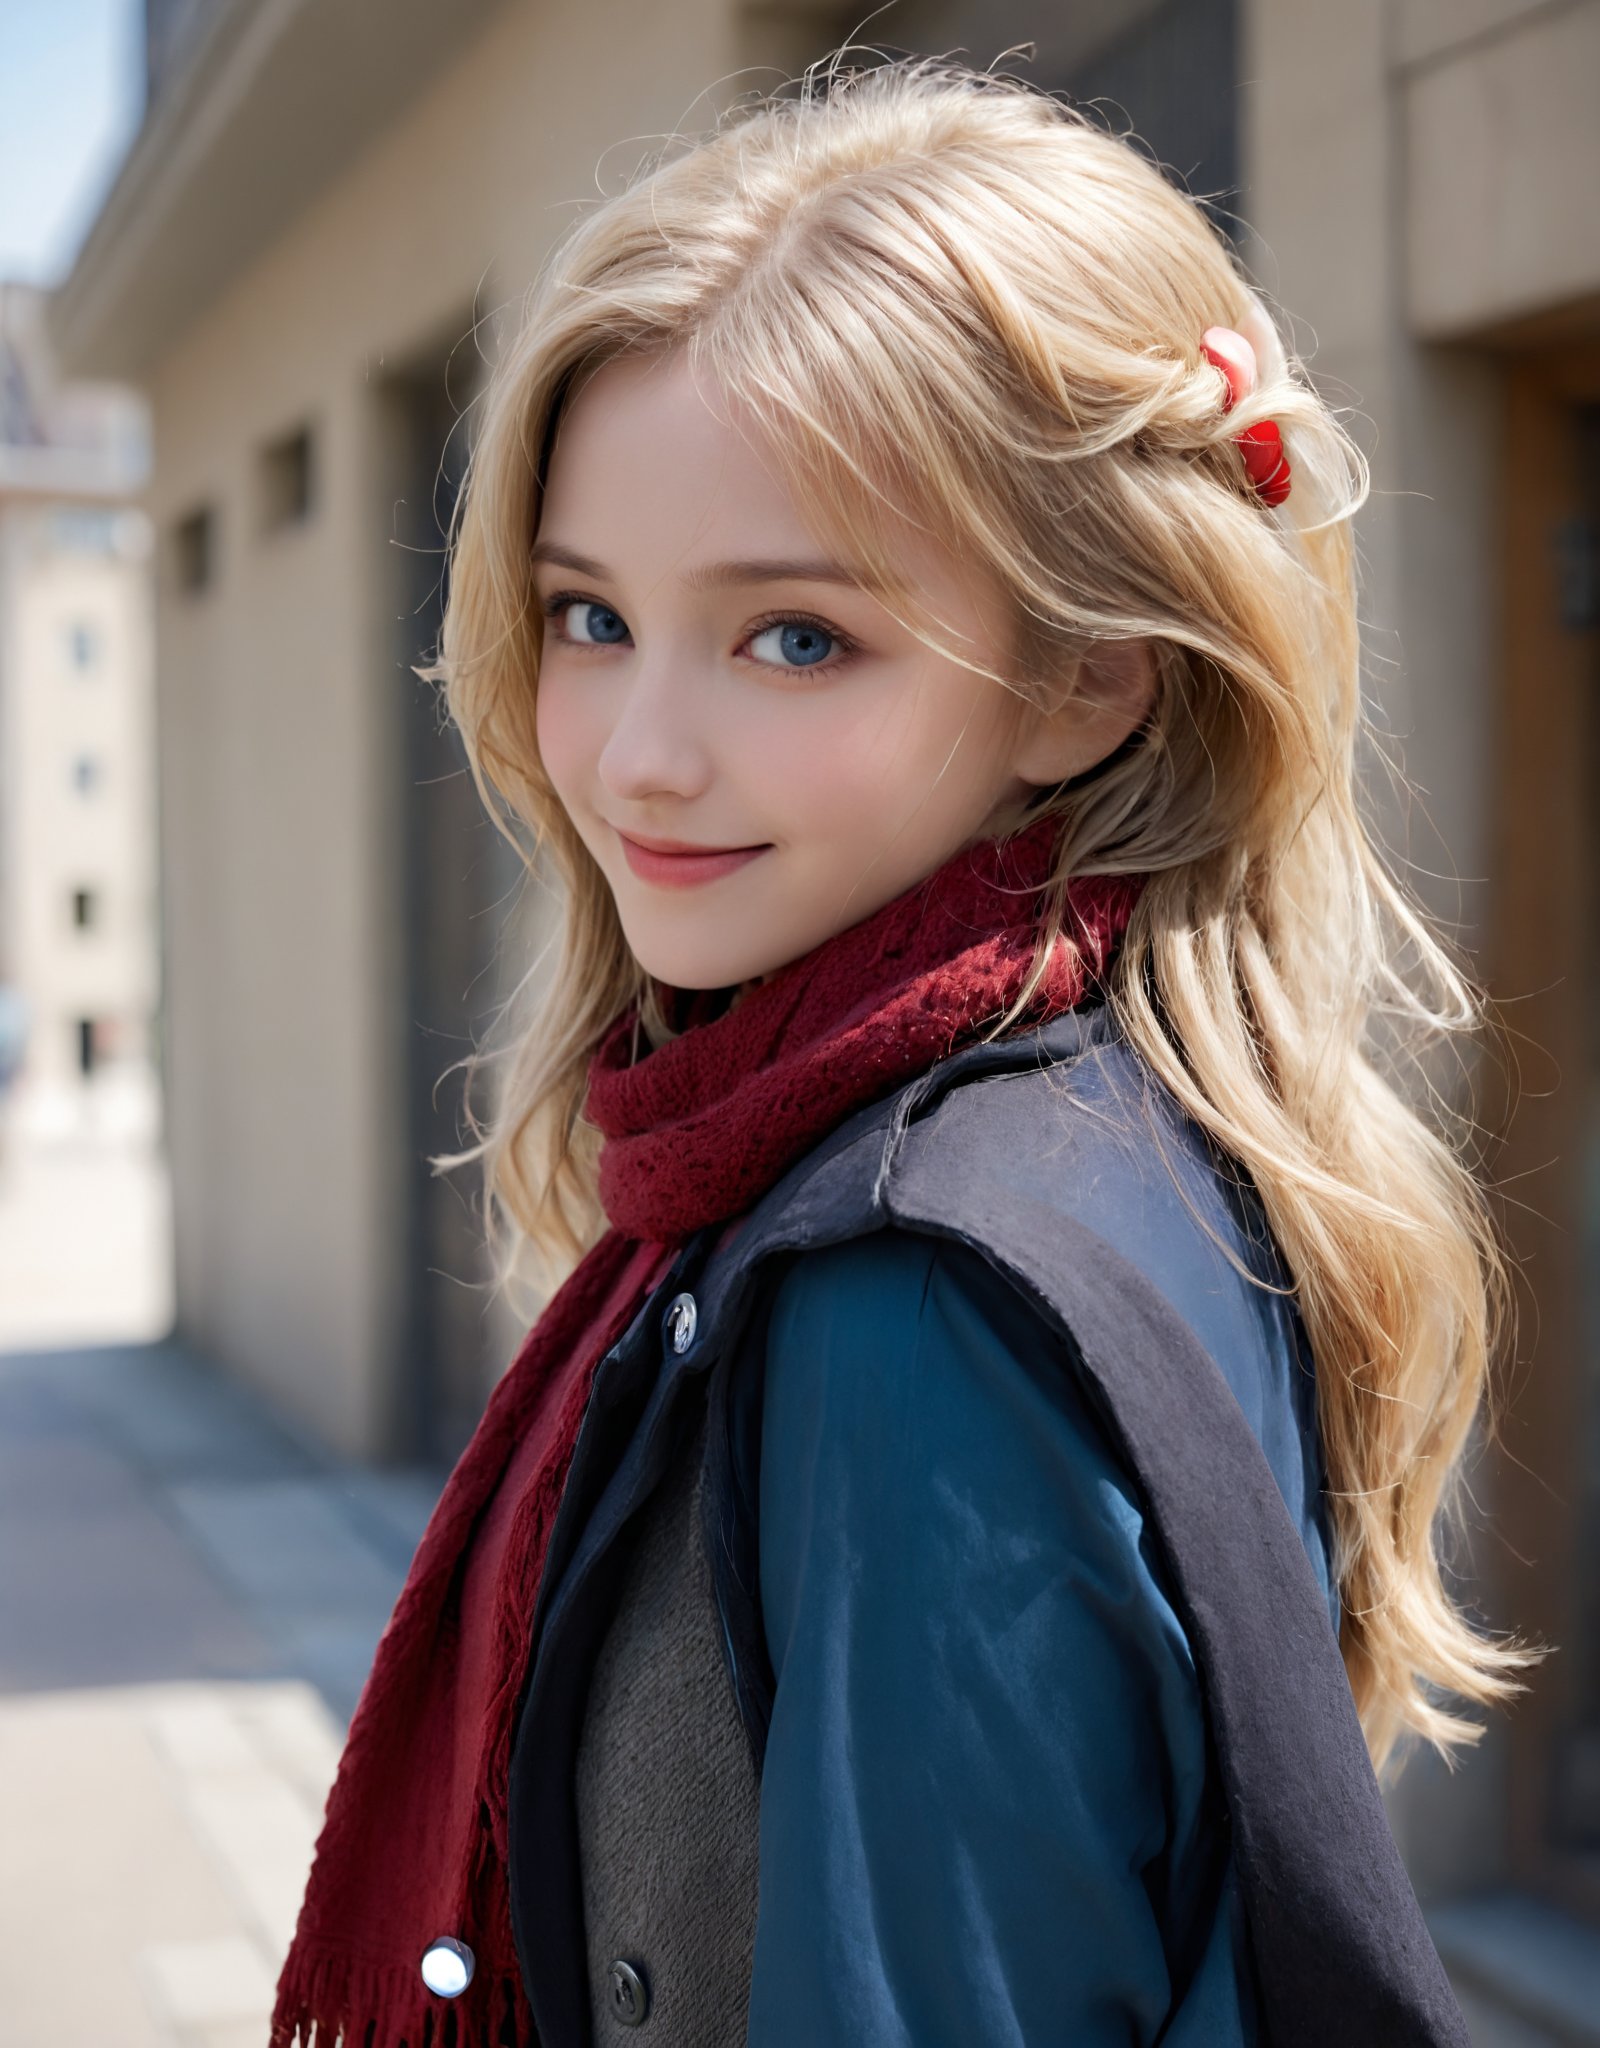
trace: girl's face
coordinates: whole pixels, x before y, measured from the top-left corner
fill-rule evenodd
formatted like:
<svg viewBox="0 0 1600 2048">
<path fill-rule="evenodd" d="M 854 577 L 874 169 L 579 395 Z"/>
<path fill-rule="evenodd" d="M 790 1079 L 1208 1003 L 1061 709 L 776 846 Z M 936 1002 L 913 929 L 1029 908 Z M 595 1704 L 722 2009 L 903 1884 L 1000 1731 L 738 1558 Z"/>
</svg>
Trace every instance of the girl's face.
<svg viewBox="0 0 1600 2048">
<path fill-rule="evenodd" d="M 883 906 L 967 845 L 1013 823 L 1027 794 L 1087 767 L 1132 727 L 1138 705 L 1077 700 L 1051 718 L 923 644 L 816 542 L 754 432 L 747 438 L 680 357 L 619 359 L 587 382 L 558 427 L 533 559 L 545 626 L 537 705 L 537 739 L 551 784 L 611 887 L 626 940 L 647 974 L 680 988 L 726 988 L 766 975 Z M 1002 593 L 908 530 L 898 557 L 906 582 L 926 596 L 969 659 L 1004 673 L 1009 646 Z"/>
</svg>

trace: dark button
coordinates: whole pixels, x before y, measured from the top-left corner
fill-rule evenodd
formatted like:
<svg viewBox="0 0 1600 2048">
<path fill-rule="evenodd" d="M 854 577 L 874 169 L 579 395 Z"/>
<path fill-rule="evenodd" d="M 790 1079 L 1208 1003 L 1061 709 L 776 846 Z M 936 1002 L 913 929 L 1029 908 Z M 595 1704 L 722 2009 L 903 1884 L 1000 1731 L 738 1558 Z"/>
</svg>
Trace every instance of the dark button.
<svg viewBox="0 0 1600 2048">
<path fill-rule="evenodd" d="M 452 1998 L 459 1996 L 471 1982 L 475 1966 L 473 1951 L 467 1944 L 454 1937 L 440 1937 L 430 1944 L 421 1961 L 420 1968 L 423 1979 L 428 1988 L 438 1996 Z"/>
<path fill-rule="evenodd" d="M 647 2017 L 649 2006 L 649 1988 L 645 1977 L 640 1969 L 619 1957 L 610 1964 L 608 1974 L 608 1989 L 611 2011 L 620 2024 L 631 2027 L 641 2025 Z"/>
<path fill-rule="evenodd" d="M 684 1292 L 675 1297 L 668 1307 L 666 1318 L 666 1329 L 669 1342 L 674 1353 L 680 1355 L 687 1352 L 694 1340 L 698 1319 L 697 1304 L 692 1293 Z"/>
</svg>

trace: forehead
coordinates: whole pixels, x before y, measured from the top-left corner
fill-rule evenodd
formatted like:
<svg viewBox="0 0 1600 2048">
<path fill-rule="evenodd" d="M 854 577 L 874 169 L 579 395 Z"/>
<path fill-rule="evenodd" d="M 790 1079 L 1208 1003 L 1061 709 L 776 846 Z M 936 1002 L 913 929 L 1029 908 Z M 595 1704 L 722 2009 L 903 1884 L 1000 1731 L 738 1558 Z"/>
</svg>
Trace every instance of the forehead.
<svg viewBox="0 0 1600 2048">
<path fill-rule="evenodd" d="M 701 552 L 748 551 L 753 540 L 785 552 L 819 552 L 820 542 L 796 504 L 765 434 L 733 401 L 682 355 L 625 357 L 608 364 L 585 381 L 564 412 L 554 439 L 542 504 L 541 531 L 568 546 L 603 555 L 630 541 L 689 560 Z"/>
</svg>

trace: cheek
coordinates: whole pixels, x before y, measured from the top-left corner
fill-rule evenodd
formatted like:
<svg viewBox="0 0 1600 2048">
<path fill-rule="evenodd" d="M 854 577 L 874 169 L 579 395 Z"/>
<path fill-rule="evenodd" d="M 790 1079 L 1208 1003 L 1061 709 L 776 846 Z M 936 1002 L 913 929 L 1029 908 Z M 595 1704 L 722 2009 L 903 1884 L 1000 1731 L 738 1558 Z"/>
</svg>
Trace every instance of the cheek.
<svg viewBox="0 0 1600 2048">
<path fill-rule="evenodd" d="M 720 830 L 789 841 L 848 832 L 861 802 L 859 756 L 849 720 L 835 695 L 807 697 L 742 679 L 718 693 L 705 721 L 708 751 L 714 758 L 716 786 L 714 837 Z"/>
<path fill-rule="evenodd" d="M 563 805 L 570 812 L 581 808 L 581 799 L 592 784 L 594 769 L 605 741 L 594 693 L 580 691 L 556 668 L 550 668 L 539 679 L 535 708 L 536 740 L 542 765 Z"/>
<path fill-rule="evenodd" d="M 877 692 L 858 714 L 818 729 L 808 744 L 791 748 L 786 764 L 791 780 L 807 790 L 813 814 L 833 821 L 841 837 L 859 843 L 874 836 L 898 835 L 913 818 L 937 835 L 948 812 L 963 813 L 975 803 L 988 809 L 987 788 L 996 775 L 997 731 L 992 685 L 974 692 L 959 671 L 953 677 L 921 671 L 893 679 L 896 686 Z"/>
<path fill-rule="evenodd" d="M 785 728 L 764 751 L 768 779 L 786 803 L 802 814 L 838 821 L 846 836 L 857 835 L 882 811 L 898 784 L 920 778 L 924 753 L 938 752 L 919 729 L 917 691 L 892 674 L 868 689 L 825 696 L 786 721 Z"/>
<path fill-rule="evenodd" d="M 860 754 L 849 733 L 825 718 L 791 720 L 762 745 L 746 749 L 742 765 L 744 785 L 774 817 L 786 820 L 803 837 L 847 828 L 859 802 Z"/>
</svg>

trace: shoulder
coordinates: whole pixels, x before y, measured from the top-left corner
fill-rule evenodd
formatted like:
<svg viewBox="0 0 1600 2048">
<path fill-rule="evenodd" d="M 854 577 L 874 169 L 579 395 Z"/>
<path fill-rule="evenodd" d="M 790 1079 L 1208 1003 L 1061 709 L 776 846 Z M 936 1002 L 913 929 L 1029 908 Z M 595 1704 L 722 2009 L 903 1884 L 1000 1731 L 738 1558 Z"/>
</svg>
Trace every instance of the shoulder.
<svg viewBox="0 0 1600 2048">
<path fill-rule="evenodd" d="M 925 1220 L 936 1224 L 941 1203 L 963 1218 L 994 1217 L 997 1231 L 1023 1210 L 1075 1220 L 1140 1270 L 1196 1327 L 1203 1340 L 1220 1331 L 1207 1304 L 1233 1293 L 1287 1284 L 1287 1272 L 1249 1177 L 1182 1108 L 1102 1009 L 1077 1034 L 1063 1057 L 1053 1057 L 1051 1027 L 1018 1045 L 1034 1047 L 1034 1057 L 962 1078 L 908 1125 L 895 1164 L 899 1181 L 916 1180 Z M 1222 1287 L 1222 1274 L 1232 1274 L 1236 1288 Z"/>
<path fill-rule="evenodd" d="M 1019 1291 L 973 1245 L 890 1227 L 805 1253 L 791 1263 L 772 1292 L 766 1344 L 766 1403 L 783 1411 L 826 1410 L 832 1426 L 874 1424 L 871 1442 L 884 1457 L 928 1453 L 947 1432 L 1025 1432 L 1022 1410 L 1036 1402 L 1052 1415 L 1072 1415 L 1092 1427 L 1059 1338 L 1047 1329 Z M 881 1434 L 896 1418 L 903 1433 Z"/>
<path fill-rule="evenodd" d="M 1212 1361 L 1259 1444 L 1332 1606 L 1335 1599 L 1312 1353 L 1297 1309 L 1293 1279 L 1250 1178 L 1181 1107 L 1103 1012 L 1077 1034 L 1067 1058 L 1050 1058 L 1050 1029 L 1035 1037 L 1036 1055 L 954 1086 L 909 1126 L 887 1181 L 886 1208 L 897 1220 L 982 1245 L 1000 1261 L 1023 1235 L 1059 1269 L 1070 1266 L 1078 1292 L 1092 1291 L 1113 1333 L 1126 1312 L 1113 1274 L 1125 1260 L 1182 1319 Z"/>
<path fill-rule="evenodd" d="M 1130 1462 L 1148 1492 L 1150 1457 L 1185 1462 L 1199 1416 L 1238 1482 L 1255 1486 L 1263 1460 L 1310 1562 L 1335 1629 L 1338 1611 L 1312 1356 L 1289 1272 L 1250 1179 L 1177 1104 L 1102 1004 L 1067 1013 L 1039 1031 L 964 1049 L 845 1125 L 773 1190 L 739 1238 L 712 1300 L 753 1299 L 738 1275 L 758 1268 L 763 1279 L 752 1295 L 809 1332 L 819 1367 L 818 1332 L 830 1332 L 828 1355 L 857 1355 L 868 1331 L 882 1361 L 884 1318 L 929 1344 L 928 1276 L 942 1265 L 914 1246 L 926 1239 L 967 1250 L 992 1279 L 965 1287 L 976 1320 L 1017 1333 L 1016 1357 L 1043 1360 L 1068 1399 L 1105 1405 L 1108 1372 L 1149 1411 Z M 879 1401 L 907 1383 L 881 1370 L 835 1398 Z M 903 1337 L 894 1343 L 894 1371 L 907 1370 Z"/>
<path fill-rule="evenodd" d="M 1122 1473 L 1119 1456 L 1073 1363 L 1072 1346 L 977 1244 L 894 1226 L 805 1252 L 791 1260 L 771 1290 L 765 1331 L 764 1434 L 822 1431 L 860 1461 L 880 1489 L 921 1483 L 924 1467 L 989 1457 L 1012 1465 L 1063 1454 Z"/>
</svg>

